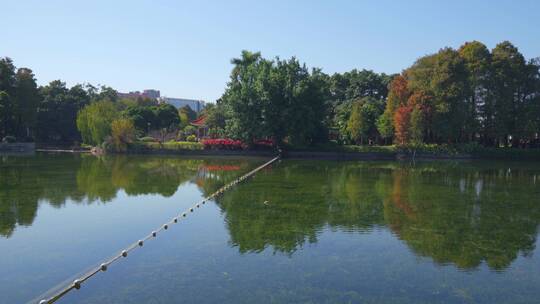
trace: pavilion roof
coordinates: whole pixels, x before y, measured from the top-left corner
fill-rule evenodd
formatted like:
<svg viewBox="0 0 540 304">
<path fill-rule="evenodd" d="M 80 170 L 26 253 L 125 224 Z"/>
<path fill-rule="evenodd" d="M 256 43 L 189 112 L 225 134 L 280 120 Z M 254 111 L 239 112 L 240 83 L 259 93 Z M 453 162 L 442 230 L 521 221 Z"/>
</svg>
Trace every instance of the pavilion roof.
<svg viewBox="0 0 540 304">
<path fill-rule="evenodd" d="M 201 116 L 194 120 L 190 122 L 190 124 L 195 126 L 202 127 L 206 126 L 206 115 L 201 115 Z"/>
</svg>

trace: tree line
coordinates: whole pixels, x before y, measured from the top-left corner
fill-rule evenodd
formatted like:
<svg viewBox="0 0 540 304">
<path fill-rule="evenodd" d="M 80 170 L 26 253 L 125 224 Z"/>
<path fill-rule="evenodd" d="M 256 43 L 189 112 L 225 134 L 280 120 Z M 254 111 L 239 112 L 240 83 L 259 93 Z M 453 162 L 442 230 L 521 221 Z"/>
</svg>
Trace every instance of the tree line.
<svg viewBox="0 0 540 304">
<path fill-rule="evenodd" d="M 504 146 L 523 147 L 538 146 L 540 127 L 540 59 L 526 60 L 516 47 L 507 41 L 501 42 L 491 51 L 479 41 L 466 42 L 457 50 L 448 47 L 441 49 L 437 53 L 424 56 L 399 74 L 391 75 L 365 70 L 356 70 L 328 75 L 316 68 L 309 70 L 294 57 L 288 60 L 262 58 L 260 53 L 243 51 L 241 57 L 232 60 L 233 68 L 224 94 L 208 112 L 208 124 L 214 133 L 223 134 L 249 142 L 256 138 L 272 138 L 278 143 L 285 141 L 293 145 L 303 145 L 324 142 L 330 137 L 347 144 L 389 144 L 394 143 L 402 145 L 425 143 L 441 144 L 478 143 L 487 146 Z"/>
<path fill-rule="evenodd" d="M 85 143 L 99 146 L 107 139 L 120 150 L 136 136 L 144 136 L 152 131 L 161 132 L 174 128 L 187 126 L 198 115 L 188 107 L 177 110 L 174 106 L 167 104 L 158 104 L 157 100 L 148 98 L 119 98 L 117 92 L 112 87 L 81 84 L 68 87 L 64 81 L 56 80 L 44 86 L 38 86 L 32 70 L 28 68 L 16 68 L 11 58 L 0 58 L 0 141 L 21 141 L 62 144 Z"/>
<path fill-rule="evenodd" d="M 400 73 L 391 75 L 365 70 L 356 70 L 328 75 L 318 68 L 310 69 L 294 57 L 284 60 L 279 58 L 267 59 L 258 52 L 243 51 L 240 57 L 232 60 L 233 67 L 223 96 L 203 110 L 211 137 L 239 139 L 249 145 L 261 139 L 270 139 L 277 145 L 307 146 L 334 140 L 342 144 L 449 144 L 476 143 L 488 146 L 536 147 L 540 145 L 540 59 L 526 60 L 516 47 L 507 41 L 497 44 L 491 51 L 479 41 L 471 41 L 456 49 L 446 47 L 433 54 L 421 57 Z M 163 139 L 172 132 L 180 139 L 196 132 L 189 122 L 198 117 L 188 106 L 179 110 L 151 99 L 119 99 L 114 89 L 105 86 L 77 85 L 70 88 L 58 80 L 38 88 L 33 72 L 27 68 L 16 69 L 10 58 L 2 58 L 0 62 L 0 137 L 12 136 L 20 140 L 35 140 L 41 142 L 83 142 L 96 145 L 111 137 L 113 144 L 125 147 L 136 136 L 154 135 Z"/>
</svg>

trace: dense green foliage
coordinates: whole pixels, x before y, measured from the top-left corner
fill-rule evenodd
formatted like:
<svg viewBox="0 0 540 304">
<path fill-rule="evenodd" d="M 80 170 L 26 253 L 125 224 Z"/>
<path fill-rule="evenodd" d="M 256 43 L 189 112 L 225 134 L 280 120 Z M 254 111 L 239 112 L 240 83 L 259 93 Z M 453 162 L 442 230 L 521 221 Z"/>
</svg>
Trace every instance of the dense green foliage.
<svg viewBox="0 0 540 304">
<path fill-rule="evenodd" d="M 501 146 L 524 147 L 538 145 L 540 128 L 540 62 L 536 60 L 527 61 L 514 45 L 506 41 L 498 44 L 491 52 L 480 42 L 475 41 L 465 44 L 457 50 L 445 48 L 434 54 L 425 56 L 419 59 L 391 83 L 386 112 L 394 117 L 394 126 L 397 142 L 458 143 L 477 142 L 490 146 Z"/>
<path fill-rule="evenodd" d="M 325 101 L 327 93 L 324 79 L 325 75 L 316 69 L 309 71 L 305 65 L 301 65 L 296 58 L 268 60 L 261 57 L 260 53 L 252 53 L 244 51 L 241 58 L 233 59 L 234 66 L 225 92 L 219 103 L 225 107 L 227 115 L 225 128 L 229 136 L 240 139 L 247 143 L 251 143 L 254 139 L 273 138 L 278 144 L 287 138 L 290 142 L 303 143 L 311 143 L 326 137 L 324 121 L 326 113 L 326 106 Z"/>
<path fill-rule="evenodd" d="M 507 41 L 500 43 L 491 51 L 482 43 L 474 41 L 465 43 L 457 50 L 447 47 L 435 53 L 421 57 L 414 64 L 397 75 L 380 74 L 366 70 L 356 70 L 328 75 L 316 68 L 310 70 L 296 59 L 265 59 L 258 53 L 243 51 L 240 58 L 232 59 L 233 68 L 223 96 L 201 113 L 205 118 L 208 137 L 239 139 L 248 145 L 260 140 L 271 140 L 275 145 L 304 146 L 320 144 L 331 138 L 342 144 L 457 144 L 473 142 L 492 147 L 539 147 L 540 140 L 540 59 L 526 60 L 516 47 Z M 198 117 L 188 106 L 178 110 L 169 104 L 159 104 L 156 100 L 140 98 L 118 100 L 115 90 L 106 87 L 98 88 L 88 85 L 76 85 L 69 89 L 61 80 L 38 88 L 31 70 L 24 68 L 16 70 L 10 58 L 0 59 L 0 137 L 14 136 L 19 140 L 28 139 L 49 142 L 73 142 L 82 140 L 87 143 L 98 144 L 110 136 L 110 121 L 118 115 L 132 121 L 138 137 L 150 135 L 162 142 L 172 139 L 184 140 L 191 135 L 200 136 L 199 132 L 188 123 Z M 99 101 L 111 102 L 114 111 L 97 111 L 94 104 Z M 75 123 L 78 112 L 79 122 Z"/>
<path fill-rule="evenodd" d="M 107 136 L 111 135 L 111 123 L 118 117 L 118 113 L 113 103 L 109 101 L 98 101 L 100 102 L 95 102 L 85 107 L 78 113 L 77 120 L 77 127 L 81 134 L 82 139 L 86 143 L 96 145 L 103 143 Z"/>
</svg>

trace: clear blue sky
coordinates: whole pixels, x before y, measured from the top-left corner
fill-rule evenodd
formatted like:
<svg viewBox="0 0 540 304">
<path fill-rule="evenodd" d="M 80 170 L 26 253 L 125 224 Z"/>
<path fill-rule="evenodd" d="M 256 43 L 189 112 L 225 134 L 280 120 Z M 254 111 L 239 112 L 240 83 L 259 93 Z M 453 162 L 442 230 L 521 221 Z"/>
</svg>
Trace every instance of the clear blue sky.
<svg viewBox="0 0 540 304">
<path fill-rule="evenodd" d="M 165 96 L 193 98 L 213 101 L 222 94 L 231 68 L 230 59 L 239 55 L 242 49 L 262 52 L 265 57 L 284 57 L 296 56 L 311 67 L 321 67 L 325 73 L 343 72 L 355 68 L 389 73 L 400 72 L 420 56 L 435 52 L 443 46 L 459 47 L 464 41 L 481 40 L 491 49 L 501 40 L 511 40 L 527 58 L 540 56 L 540 0 L 506 1 L 455 1 L 366 1 L 253 1 L 137 1 L 101 0 L 95 1 L 19 0 L 0 3 L 0 26 L 1 30 L 0 55 L 12 57 L 18 67 L 26 66 L 33 69 L 40 85 L 55 79 L 61 79 L 71 85 L 84 82 L 109 85 L 121 91 L 140 90 L 147 88 L 159 89 Z"/>
</svg>

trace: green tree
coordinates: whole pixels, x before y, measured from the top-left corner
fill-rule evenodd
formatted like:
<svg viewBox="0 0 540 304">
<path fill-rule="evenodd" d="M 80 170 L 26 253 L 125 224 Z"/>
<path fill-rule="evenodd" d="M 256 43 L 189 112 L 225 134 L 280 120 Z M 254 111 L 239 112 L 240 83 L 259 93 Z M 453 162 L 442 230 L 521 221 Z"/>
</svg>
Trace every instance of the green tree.
<svg viewBox="0 0 540 304">
<path fill-rule="evenodd" d="M 96 145 L 103 143 L 107 137 L 111 135 L 111 124 L 118 116 L 117 110 L 112 102 L 106 100 L 102 101 L 94 102 L 83 108 L 77 115 L 77 126 L 85 143 Z"/>
<path fill-rule="evenodd" d="M 7 92 L 3 91 L 0 91 L 0 135 L 2 138 L 7 135 L 11 135 L 12 128 L 13 124 L 13 116 L 12 103 L 9 96 Z"/>
<path fill-rule="evenodd" d="M 458 52 L 450 48 L 445 48 L 440 50 L 437 54 L 425 56 L 419 59 L 413 66 L 406 70 L 408 78 L 408 89 L 414 92 L 420 91 L 431 97 L 429 106 L 432 110 L 433 119 L 430 121 L 431 141 L 447 142 L 457 142 L 466 140 L 465 128 L 468 118 L 466 100 L 467 76 L 465 64 Z"/>
<path fill-rule="evenodd" d="M 51 142 L 68 142 L 79 141 L 81 137 L 76 125 L 77 113 L 90 102 L 90 97 L 82 85 L 77 85 L 68 90 L 65 83 L 58 80 L 54 80 L 46 86 L 40 88 L 40 92 L 41 100 L 39 104 L 37 112 L 36 133 L 37 140 Z"/>
<path fill-rule="evenodd" d="M 481 134 L 485 140 L 493 135 L 493 108 L 488 94 L 489 85 L 489 81 L 491 74 L 491 55 L 488 49 L 483 43 L 476 41 L 466 43 L 460 47 L 458 51 L 460 56 L 464 61 L 466 68 L 467 77 L 466 96 L 467 116 L 465 130 L 469 140 L 472 140 L 476 134 Z"/>
<path fill-rule="evenodd" d="M 180 123 L 180 119 L 178 114 L 178 110 L 172 105 L 168 104 L 161 104 L 152 108 L 156 118 L 155 126 L 152 128 L 159 129 L 168 129 L 166 130 L 178 128 Z"/>
<path fill-rule="evenodd" d="M 189 125 L 189 123 L 197 118 L 197 113 L 191 109 L 192 108 L 187 105 L 178 110 L 179 117 L 180 121 L 180 127 L 182 128 L 188 125 Z"/>
<path fill-rule="evenodd" d="M 12 60 L 8 57 L 4 58 L 0 58 L 0 135 L 4 136 L 9 135 L 14 135 L 15 127 L 15 122 L 14 118 L 15 114 L 14 99 L 16 87 L 15 68 Z"/>
<path fill-rule="evenodd" d="M 496 138 L 496 142 L 506 145 L 511 144 L 511 138 L 516 146 L 523 132 L 525 117 L 524 104 L 528 92 L 525 86 L 527 82 L 526 72 L 527 68 L 526 62 L 523 56 L 514 45 L 507 41 L 504 41 L 496 46 L 492 51 L 492 66 L 493 72 L 490 91 L 493 99 L 495 134 Z"/>
<path fill-rule="evenodd" d="M 132 121 L 136 130 L 140 133 L 146 134 L 152 129 L 157 129 L 159 125 L 154 111 L 152 111 L 152 106 L 147 106 L 131 105 L 123 112 L 123 116 L 124 116 Z"/>
<path fill-rule="evenodd" d="M 353 103 L 352 109 L 347 126 L 347 129 L 350 134 L 352 139 L 357 143 L 364 144 L 364 139 L 377 140 L 378 134 L 376 122 L 377 122 L 377 118 L 381 116 L 383 105 L 373 98 L 365 97 Z"/>
<path fill-rule="evenodd" d="M 30 137 L 35 127 L 37 114 L 37 109 L 40 98 L 35 78 L 32 70 L 25 68 L 19 68 L 15 76 L 17 85 L 15 96 L 16 96 L 15 113 L 15 121 L 16 125 L 15 127 L 17 136 L 22 137 Z"/>
<path fill-rule="evenodd" d="M 412 142 L 416 144 L 422 143 L 423 142 L 424 134 L 424 125 L 425 123 L 424 114 L 422 110 L 419 106 L 415 106 L 417 107 L 414 107 L 410 115 L 410 137 Z"/>
<path fill-rule="evenodd" d="M 390 112 L 385 111 L 382 115 L 379 116 L 376 123 L 377 129 L 379 133 L 386 143 L 388 139 L 392 138 L 394 134 L 393 124 L 393 120 L 391 115 Z"/>
<path fill-rule="evenodd" d="M 325 128 L 324 123 L 327 113 L 326 109 L 327 89 L 324 75 L 319 70 L 315 69 L 311 72 L 295 58 L 284 60 L 277 59 L 273 61 L 263 59 L 259 53 L 252 53 L 244 51 L 241 58 L 232 61 L 235 66 L 231 74 L 231 79 L 225 93 L 221 99 L 228 115 L 226 126 L 227 133 L 232 137 L 241 139 L 247 143 L 251 143 L 253 139 L 271 137 L 279 145 L 286 137 L 292 144 L 308 144 L 321 139 L 321 134 L 325 134 Z"/>
</svg>

